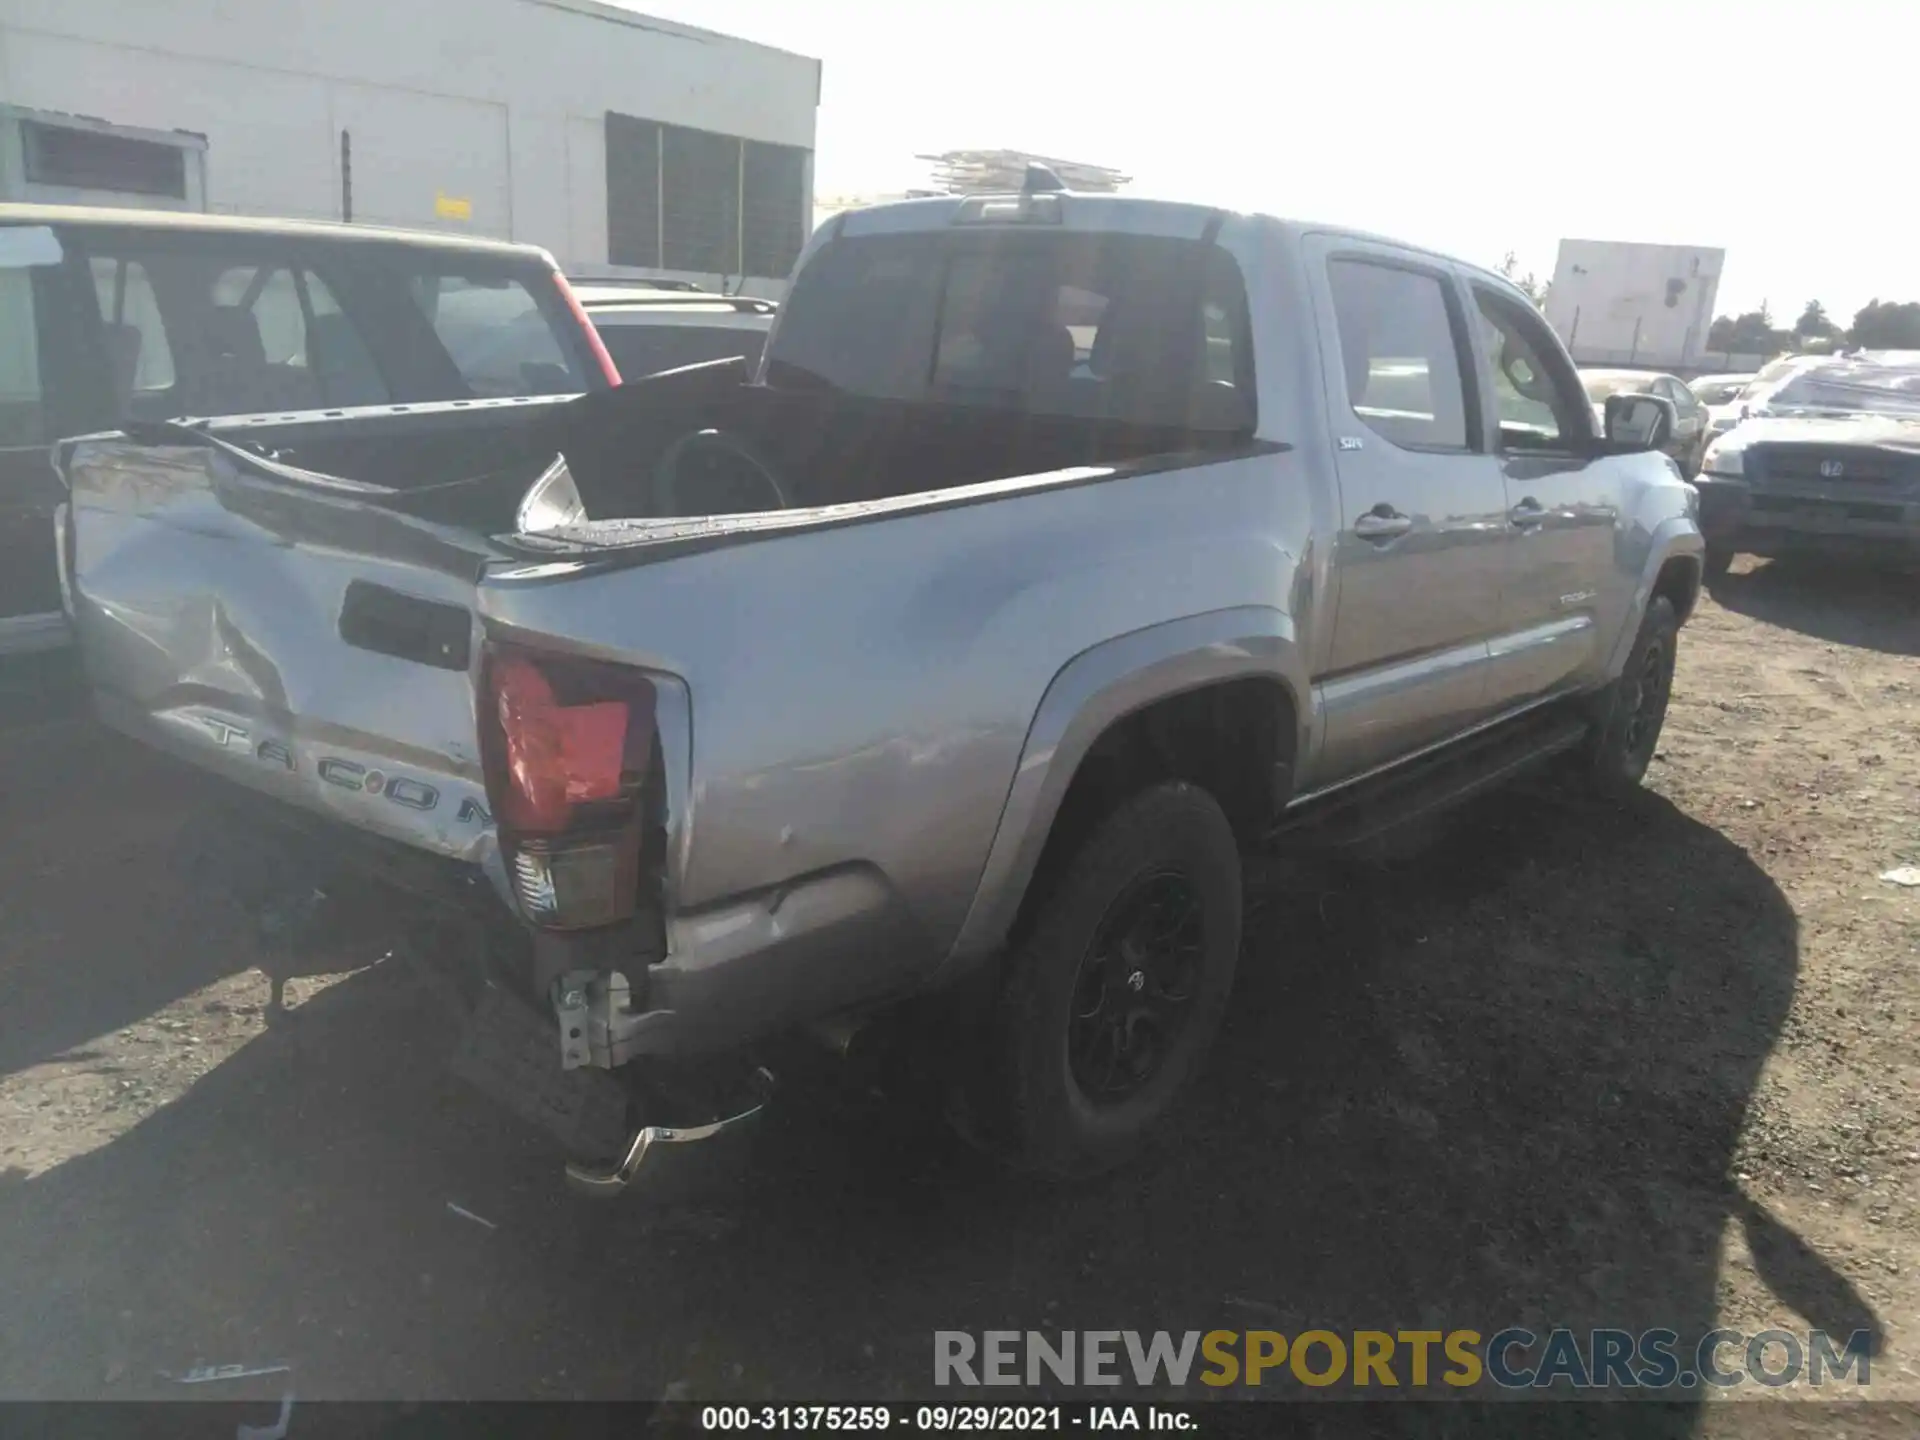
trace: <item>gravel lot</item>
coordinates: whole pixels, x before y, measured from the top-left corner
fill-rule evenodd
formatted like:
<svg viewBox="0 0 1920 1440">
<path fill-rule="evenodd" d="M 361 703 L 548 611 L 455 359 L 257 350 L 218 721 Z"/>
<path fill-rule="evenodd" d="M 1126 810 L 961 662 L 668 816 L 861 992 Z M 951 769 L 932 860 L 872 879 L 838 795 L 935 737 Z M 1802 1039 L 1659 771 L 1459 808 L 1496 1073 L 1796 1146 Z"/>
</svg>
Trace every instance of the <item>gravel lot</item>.
<svg viewBox="0 0 1920 1440">
<path fill-rule="evenodd" d="M 204 801 L 199 784 L 84 726 L 17 725 L 0 736 L 0 1307 L 0 1397 L 132 1397 L 181 1393 L 164 1377 L 193 1365 L 290 1361 L 301 1398 L 484 1397 L 907 1398 L 929 1390 L 934 1328 L 1381 1328 L 1531 1325 L 1871 1329 L 1875 1398 L 1920 1400 L 1920 892 L 1878 878 L 1920 855 L 1920 582 L 1746 562 L 1683 634 L 1680 680 L 1650 791 L 1625 808 L 1592 805 L 1543 782 L 1478 804 L 1391 862 L 1269 867 L 1256 879 L 1240 991 L 1177 1157 L 1065 1195 L 1008 1181 L 946 1139 L 916 1097 L 855 1071 L 790 1084 L 742 1185 L 699 1205 L 589 1204 L 565 1196 L 546 1144 L 447 1074 L 435 1000 L 402 963 L 377 964 L 393 943 L 376 908 L 355 909 L 290 957 L 270 948 L 180 841 Z M 290 1014 L 266 1024 L 271 972 L 284 978 Z M 1857 1421 L 1911 1434 L 1915 1418 L 1861 1410 Z M 1685 1420 L 1718 1432 L 1727 1406 Z"/>
</svg>

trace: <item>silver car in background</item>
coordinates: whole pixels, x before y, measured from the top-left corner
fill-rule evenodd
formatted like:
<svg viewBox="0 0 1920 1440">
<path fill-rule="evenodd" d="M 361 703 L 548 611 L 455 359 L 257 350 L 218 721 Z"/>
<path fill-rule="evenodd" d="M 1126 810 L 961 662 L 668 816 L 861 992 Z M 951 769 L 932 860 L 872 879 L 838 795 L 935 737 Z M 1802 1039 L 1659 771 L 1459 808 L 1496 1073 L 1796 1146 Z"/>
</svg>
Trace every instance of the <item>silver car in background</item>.
<svg viewBox="0 0 1920 1440">
<path fill-rule="evenodd" d="M 1709 438 L 1707 409 L 1691 388 L 1676 376 L 1660 372 L 1629 370 L 1583 369 L 1580 373 L 1581 382 L 1594 409 L 1597 423 L 1603 423 L 1603 408 L 1609 396 L 1649 394 L 1672 403 L 1676 418 L 1671 438 L 1663 448 L 1689 477 L 1698 473 Z"/>
</svg>

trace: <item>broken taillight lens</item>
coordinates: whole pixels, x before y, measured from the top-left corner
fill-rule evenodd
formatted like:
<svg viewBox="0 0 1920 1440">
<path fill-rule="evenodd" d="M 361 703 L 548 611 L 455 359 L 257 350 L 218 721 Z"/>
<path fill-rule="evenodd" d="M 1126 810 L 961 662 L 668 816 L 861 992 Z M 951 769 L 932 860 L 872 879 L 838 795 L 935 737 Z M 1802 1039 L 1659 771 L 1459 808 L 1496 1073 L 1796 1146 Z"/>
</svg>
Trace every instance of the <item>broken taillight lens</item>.
<svg viewBox="0 0 1920 1440">
<path fill-rule="evenodd" d="M 619 797 L 632 708 L 627 700 L 603 699 L 563 705 L 537 662 L 511 653 L 496 660 L 494 690 L 508 782 L 501 806 L 502 816 L 514 829 L 546 832 L 566 829 L 576 806 Z"/>
<path fill-rule="evenodd" d="M 516 894 L 527 918 L 549 928 L 576 929 L 615 923 L 633 916 L 639 897 L 639 870 L 646 820 L 647 785 L 654 757 L 654 689 L 647 677 L 624 667 L 496 647 L 488 656 L 487 681 L 489 787 Z"/>
</svg>

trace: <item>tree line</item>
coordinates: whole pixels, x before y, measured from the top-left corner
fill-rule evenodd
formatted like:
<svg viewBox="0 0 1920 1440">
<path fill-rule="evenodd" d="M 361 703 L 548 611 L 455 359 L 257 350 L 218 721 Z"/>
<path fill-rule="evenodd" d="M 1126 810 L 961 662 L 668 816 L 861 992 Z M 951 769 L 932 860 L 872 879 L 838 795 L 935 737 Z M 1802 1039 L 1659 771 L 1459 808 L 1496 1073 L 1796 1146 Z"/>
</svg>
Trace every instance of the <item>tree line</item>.
<svg viewBox="0 0 1920 1440">
<path fill-rule="evenodd" d="M 1852 324 L 1844 329 L 1832 320 L 1819 300 L 1810 300 L 1790 329 L 1777 328 L 1767 305 L 1737 316 L 1722 316 L 1713 321 L 1707 346 L 1712 351 L 1770 356 L 1791 351 L 1814 351 L 1847 348 L 1884 349 L 1920 349 L 1920 302 L 1883 302 L 1876 298 L 1856 312 Z"/>
</svg>

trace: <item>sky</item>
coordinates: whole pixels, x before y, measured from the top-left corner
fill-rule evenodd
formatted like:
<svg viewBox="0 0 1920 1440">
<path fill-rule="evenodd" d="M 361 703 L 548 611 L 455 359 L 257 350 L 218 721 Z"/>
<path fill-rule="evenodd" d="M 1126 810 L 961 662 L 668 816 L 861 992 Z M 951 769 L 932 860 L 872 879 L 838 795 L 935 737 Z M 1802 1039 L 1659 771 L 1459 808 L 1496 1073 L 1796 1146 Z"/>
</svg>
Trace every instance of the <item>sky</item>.
<svg viewBox="0 0 1920 1440">
<path fill-rule="evenodd" d="M 1181 0 L 1177 5 L 1049 0 L 637 0 L 630 8 L 818 57 L 824 64 L 814 171 L 818 196 L 895 192 L 929 182 L 918 152 L 1002 147 L 1117 168 L 1135 177 L 1128 190 L 1367 228 L 1491 266 L 1512 250 L 1523 269 L 1549 276 L 1562 237 L 1723 247 L 1728 252 L 1715 311 L 1734 314 L 1766 302 L 1779 325 L 1816 297 L 1844 324 L 1867 299 L 1920 299 L 1920 192 L 1909 178 L 1920 49 L 1920 5 L 1831 0 L 1815 5 L 1700 0 L 1435 4 L 1372 0 L 1289 4 L 1258 0 Z"/>
</svg>

